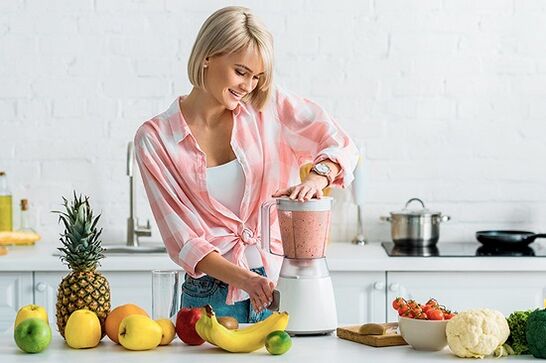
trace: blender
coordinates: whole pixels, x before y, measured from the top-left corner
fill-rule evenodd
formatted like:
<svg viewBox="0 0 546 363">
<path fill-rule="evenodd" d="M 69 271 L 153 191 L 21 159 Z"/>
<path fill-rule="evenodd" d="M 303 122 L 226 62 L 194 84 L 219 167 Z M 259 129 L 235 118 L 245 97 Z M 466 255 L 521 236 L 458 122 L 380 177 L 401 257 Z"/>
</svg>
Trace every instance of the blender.
<svg viewBox="0 0 546 363">
<path fill-rule="evenodd" d="M 283 249 L 283 260 L 276 289 L 280 292 L 279 310 L 289 312 L 290 318 L 286 331 L 291 335 L 306 335 L 329 334 L 337 328 L 337 314 L 333 288 L 325 256 L 325 252 L 330 225 L 332 198 L 326 197 L 319 199 L 312 199 L 302 202 L 283 197 L 263 203 L 261 209 L 262 240 L 264 251 L 278 255 L 270 250 L 270 216 L 271 206 L 276 205 Z"/>
</svg>

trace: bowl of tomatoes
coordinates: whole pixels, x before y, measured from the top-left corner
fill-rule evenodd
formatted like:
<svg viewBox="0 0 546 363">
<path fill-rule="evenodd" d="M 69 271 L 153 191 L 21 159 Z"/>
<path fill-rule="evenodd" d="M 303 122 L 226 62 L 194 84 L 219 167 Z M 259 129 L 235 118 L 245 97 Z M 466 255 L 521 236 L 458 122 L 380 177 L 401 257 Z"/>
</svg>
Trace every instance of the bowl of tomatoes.
<svg viewBox="0 0 546 363">
<path fill-rule="evenodd" d="M 421 304 L 414 300 L 406 300 L 398 296 L 392 303 L 393 307 L 399 313 L 399 327 L 400 333 L 406 342 L 416 350 L 437 351 L 444 349 L 447 345 L 446 326 L 448 322 L 456 313 L 449 310 L 444 306 L 439 304 L 436 299 L 431 298 L 425 304 Z"/>
</svg>

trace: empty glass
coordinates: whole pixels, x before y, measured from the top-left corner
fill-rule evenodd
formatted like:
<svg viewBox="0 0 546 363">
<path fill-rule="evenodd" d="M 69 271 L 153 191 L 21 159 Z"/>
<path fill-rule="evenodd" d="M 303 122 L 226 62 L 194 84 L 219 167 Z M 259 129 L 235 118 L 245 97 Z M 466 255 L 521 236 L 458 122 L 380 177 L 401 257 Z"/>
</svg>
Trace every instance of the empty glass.
<svg viewBox="0 0 546 363">
<path fill-rule="evenodd" d="M 163 270 L 152 270 L 152 319 L 170 319 L 174 322 L 177 313 L 180 307 L 180 287 L 179 271 L 171 270 L 167 271 Z"/>
</svg>

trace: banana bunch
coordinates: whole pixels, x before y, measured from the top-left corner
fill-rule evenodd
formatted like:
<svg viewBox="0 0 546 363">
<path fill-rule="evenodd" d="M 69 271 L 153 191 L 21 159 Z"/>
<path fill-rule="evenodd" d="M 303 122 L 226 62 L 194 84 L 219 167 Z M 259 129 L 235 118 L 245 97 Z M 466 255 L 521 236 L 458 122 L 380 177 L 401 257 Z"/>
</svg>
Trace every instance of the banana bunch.
<svg viewBox="0 0 546 363">
<path fill-rule="evenodd" d="M 206 341 L 218 347 L 230 352 L 242 353 L 243 352 L 252 352 L 265 346 L 265 339 L 268 334 L 274 331 L 281 330 L 285 330 L 288 324 L 289 316 L 287 312 L 274 312 L 266 319 L 243 329 L 229 330 L 219 323 L 210 305 L 206 305 L 203 309 L 201 317 L 196 324 L 195 328 L 200 337 Z"/>
<path fill-rule="evenodd" d="M 2 231 L 0 234 L 0 246 L 5 245 L 34 245 L 36 241 L 40 240 L 40 235 L 34 232 L 18 231 Z"/>
</svg>

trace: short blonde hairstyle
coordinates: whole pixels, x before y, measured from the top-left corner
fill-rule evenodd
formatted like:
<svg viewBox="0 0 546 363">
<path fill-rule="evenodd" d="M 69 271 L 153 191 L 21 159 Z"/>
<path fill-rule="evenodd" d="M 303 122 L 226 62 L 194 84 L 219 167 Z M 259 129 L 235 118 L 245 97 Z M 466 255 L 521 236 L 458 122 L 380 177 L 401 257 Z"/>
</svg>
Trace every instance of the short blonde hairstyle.
<svg viewBox="0 0 546 363">
<path fill-rule="evenodd" d="M 229 6 L 216 11 L 202 25 L 192 49 L 188 64 L 188 74 L 191 84 L 196 87 L 204 88 L 204 60 L 208 57 L 235 53 L 247 47 L 255 47 L 262 59 L 264 67 L 264 74 L 260 77 L 256 88 L 249 94 L 244 97 L 243 101 L 251 104 L 260 111 L 269 98 L 272 87 L 273 55 L 273 39 L 271 34 L 259 20 L 247 7 Z"/>
</svg>

